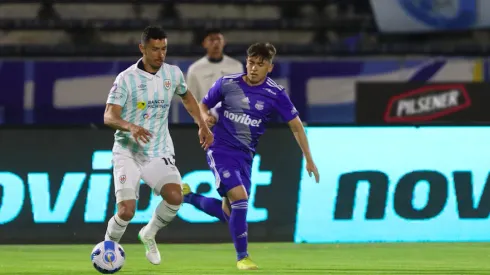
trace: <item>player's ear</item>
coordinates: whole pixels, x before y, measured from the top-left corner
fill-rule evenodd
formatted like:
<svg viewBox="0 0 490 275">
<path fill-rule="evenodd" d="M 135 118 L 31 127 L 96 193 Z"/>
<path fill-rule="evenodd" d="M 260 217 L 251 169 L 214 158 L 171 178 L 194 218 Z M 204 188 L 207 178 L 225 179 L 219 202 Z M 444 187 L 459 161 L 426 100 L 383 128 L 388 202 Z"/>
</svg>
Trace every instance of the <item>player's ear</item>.
<svg viewBox="0 0 490 275">
<path fill-rule="evenodd" d="M 207 46 L 207 44 L 209 35 L 203 38 L 205 39 L 202 39 L 201 46 L 205 49 L 207 49 L 208 44 Z"/>
<path fill-rule="evenodd" d="M 144 45 L 140 43 L 139 46 L 140 51 L 143 55 L 145 53 L 145 49 Z"/>
<path fill-rule="evenodd" d="M 226 46 L 226 40 L 224 36 L 223 35 L 219 35 L 221 36 L 221 41 L 222 39 L 223 46 Z"/>
<path fill-rule="evenodd" d="M 274 64 L 271 63 L 269 66 L 268 71 L 268 73 L 271 73 L 274 67 Z"/>
</svg>

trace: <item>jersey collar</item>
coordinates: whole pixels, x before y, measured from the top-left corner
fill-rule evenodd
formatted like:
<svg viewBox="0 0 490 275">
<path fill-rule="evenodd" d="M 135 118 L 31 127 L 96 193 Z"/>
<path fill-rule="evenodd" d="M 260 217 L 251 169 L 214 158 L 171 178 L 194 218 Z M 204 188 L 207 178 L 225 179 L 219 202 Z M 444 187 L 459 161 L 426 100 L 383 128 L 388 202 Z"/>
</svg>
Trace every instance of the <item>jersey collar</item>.
<svg viewBox="0 0 490 275">
<path fill-rule="evenodd" d="M 141 62 L 142 58 L 141 58 L 136 62 L 135 66 L 135 70 L 141 75 L 151 80 L 152 79 L 155 77 L 156 77 L 160 78 L 159 73 L 162 69 L 165 64 L 166 63 L 162 64 L 162 68 L 161 66 L 159 70 L 158 70 L 156 74 L 152 74 L 145 71 L 146 70 L 142 70 L 138 67 L 138 63 Z"/>
</svg>

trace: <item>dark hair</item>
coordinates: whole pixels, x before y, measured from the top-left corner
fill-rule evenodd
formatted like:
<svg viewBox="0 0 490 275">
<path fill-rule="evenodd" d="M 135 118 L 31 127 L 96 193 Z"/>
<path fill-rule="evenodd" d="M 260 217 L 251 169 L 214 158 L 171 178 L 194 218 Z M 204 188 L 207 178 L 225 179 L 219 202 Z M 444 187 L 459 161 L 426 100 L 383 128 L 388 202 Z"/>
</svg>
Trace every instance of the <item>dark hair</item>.
<svg viewBox="0 0 490 275">
<path fill-rule="evenodd" d="M 272 62 L 272 61 L 276 54 L 276 48 L 270 43 L 254 43 L 256 44 L 252 44 L 247 50 L 247 53 L 248 57 L 257 57 L 261 58 L 270 62 Z"/>
<path fill-rule="evenodd" d="M 165 32 L 161 27 L 153 26 L 149 26 L 145 28 L 141 36 L 141 43 L 143 44 L 147 43 L 151 39 L 159 40 L 167 38 L 167 36 Z"/>
<path fill-rule="evenodd" d="M 217 28 L 210 28 L 203 31 L 203 40 L 208 36 L 214 34 L 222 34 L 221 30 Z"/>
</svg>

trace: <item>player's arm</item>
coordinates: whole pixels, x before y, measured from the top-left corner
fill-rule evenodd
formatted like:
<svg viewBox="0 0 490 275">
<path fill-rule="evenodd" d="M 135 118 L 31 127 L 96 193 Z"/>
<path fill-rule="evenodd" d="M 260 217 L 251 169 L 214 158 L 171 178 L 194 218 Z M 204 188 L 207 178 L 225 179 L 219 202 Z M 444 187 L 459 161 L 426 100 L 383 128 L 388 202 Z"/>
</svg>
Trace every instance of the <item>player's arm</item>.
<svg viewBox="0 0 490 275">
<path fill-rule="evenodd" d="M 176 88 L 175 93 L 180 96 L 183 104 L 188 113 L 189 113 L 199 127 L 205 126 L 205 123 L 201 115 L 199 106 L 197 101 L 193 93 L 189 90 L 188 85 L 184 79 L 182 72 L 178 68 L 179 78 L 179 82 Z M 192 68 L 188 71 L 192 76 Z M 188 74 L 188 78 L 190 77 Z"/>
<path fill-rule="evenodd" d="M 198 103 L 196 99 L 192 93 L 188 89 L 185 94 L 181 95 L 181 99 L 183 104 L 187 111 L 193 118 L 196 124 L 200 127 L 206 124 L 205 123 L 205 122 L 200 111 L 200 108 Z"/>
<path fill-rule="evenodd" d="M 305 130 L 302 122 L 298 115 L 296 117 L 288 122 L 288 124 L 298 144 L 301 149 L 306 160 L 306 168 L 309 173 L 309 177 L 313 173 L 315 177 L 315 180 L 318 184 L 319 180 L 319 175 L 318 170 L 313 160 Z"/>
<path fill-rule="evenodd" d="M 106 103 L 106 108 L 104 114 L 104 124 L 114 129 L 124 131 L 130 131 L 131 123 L 122 119 L 121 116 L 123 106 L 118 105 L 109 103 L 107 105 Z"/>
<path fill-rule="evenodd" d="M 319 181 L 319 174 L 316 166 L 314 163 L 309 145 L 304 127 L 302 122 L 299 117 L 298 112 L 292 103 L 284 90 L 278 94 L 277 110 L 284 121 L 287 121 L 290 128 L 298 144 L 302 151 L 306 161 L 306 168 L 310 176 L 314 174 L 317 184 Z"/>
<path fill-rule="evenodd" d="M 195 122 L 199 127 L 199 133 L 198 133 L 201 145 L 204 149 L 208 149 L 211 144 L 213 143 L 214 139 L 213 135 L 206 124 L 200 111 L 200 108 L 197 101 L 192 93 L 188 89 L 182 73 L 179 68 L 180 80 L 175 92 L 181 97 L 183 104 L 187 111 L 193 118 Z"/>
<path fill-rule="evenodd" d="M 187 74 L 186 78 L 188 90 L 190 90 L 193 94 L 195 96 L 196 100 L 203 97 L 201 94 L 201 91 L 199 91 L 198 86 L 198 82 L 197 77 L 195 72 L 194 67 L 191 66 L 188 71 Z"/>
<path fill-rule="evenodd" d="M 200 104 L 201 113 L 205 120 L 209 119 L 210 113 L 210 109 L 214 108 L 217 104 L 223 100 L 223 97 L 221 91 L 222 78 L 219 78 L 212 86 Z"/>
<path fill-rule="evenodd" d="M 115 81 L 107 99 L 106 108 L 104 114 L 104 124 L 114 129 L 124 131 L 130 132 L 137 142 L 142 141 L 146 144 L 151 136 L 151 134 L 149 131 L 139 126 L 133 124 L 123 119 L 122 119 L 121 115 L 123 107 L 126 103 L 128 95 L 128 91 L 124 82 L 119 75 Z"/>
</svg>

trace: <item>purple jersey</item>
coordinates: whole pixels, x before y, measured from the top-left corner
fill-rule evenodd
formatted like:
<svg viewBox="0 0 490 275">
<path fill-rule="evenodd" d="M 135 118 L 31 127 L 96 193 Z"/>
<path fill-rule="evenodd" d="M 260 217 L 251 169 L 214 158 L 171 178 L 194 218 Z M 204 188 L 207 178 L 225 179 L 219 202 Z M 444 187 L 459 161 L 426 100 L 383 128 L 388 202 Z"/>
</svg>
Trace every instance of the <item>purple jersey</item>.
<svg viewBox="0 0 490 275">
<path fill-rule="evenodd" d="M 217 109 L 219 120 L 213 128 L 214 138 L 214 144 L 210 147 L 213 151 L 235 149 L 246 152 L 251 158 L 255 152 L 258 141 L 266 129 L 266 125 L 270 120 L 272 115 L 277 111 L 283 120 L 288 122 L 298 116 L 298 113 L 288 96 L 284 88 L 276 83 L 269 77 L 260 85 L 256 86 L 249 86 L 243 79 L 244 74 L 235 74 L 222 77 L 216 81 L 202 101 L 209 109 L 214 107 L 221 102 L 221 107 Z"/>
</svg>

